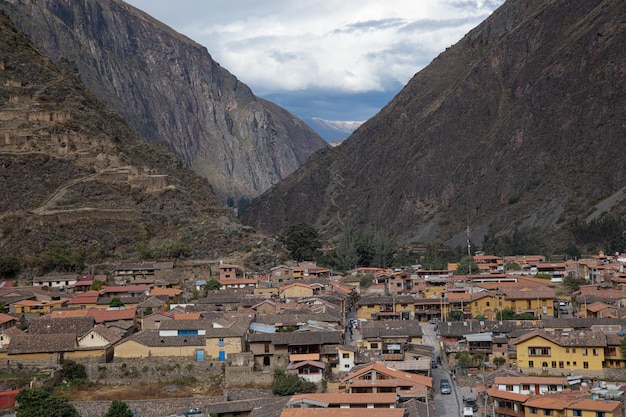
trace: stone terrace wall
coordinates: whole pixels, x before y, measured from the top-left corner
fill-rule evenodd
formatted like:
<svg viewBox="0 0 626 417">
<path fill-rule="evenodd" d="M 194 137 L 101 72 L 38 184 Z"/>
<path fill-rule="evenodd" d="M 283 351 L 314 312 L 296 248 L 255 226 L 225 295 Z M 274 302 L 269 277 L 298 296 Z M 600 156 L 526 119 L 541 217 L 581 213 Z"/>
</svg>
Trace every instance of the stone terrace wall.
<svg viewBox="0 0 626 417">
<path fill-rule="evenodd" d="M 136 410 L 136 417 L 164 417 L 179 414 L 183 411 L 192 408 L 198 408 L 201 410 L 207 410 L 207 407 L 211 404 L 223 402 L 227 400 L 225 396 L 217 396 L 213 397 L 196 397 L 172 399 L 154 400 L 124 401 L 130 408 Z M 94 401 L 90 402 L 72 402 L 71 404 L 75 406 L 81 417 L 103 417 L 110 407 L 111 401 Z"/>
<path fill-rule="evenodd" d="M 226 363 L 217 361 L 210 361 L 200 362 L 159 358 L 145 358 L 143 359 L 118 359 L 110 363 L 92 363 L 80 362 L 85 365 L 89 380 L 106 385 L 131 385 L 139 383 L 156 383 L 160 382 L 169 383 L 181 378 L 194 377 L 202 382 L 224 374 Z"/>
</svg>

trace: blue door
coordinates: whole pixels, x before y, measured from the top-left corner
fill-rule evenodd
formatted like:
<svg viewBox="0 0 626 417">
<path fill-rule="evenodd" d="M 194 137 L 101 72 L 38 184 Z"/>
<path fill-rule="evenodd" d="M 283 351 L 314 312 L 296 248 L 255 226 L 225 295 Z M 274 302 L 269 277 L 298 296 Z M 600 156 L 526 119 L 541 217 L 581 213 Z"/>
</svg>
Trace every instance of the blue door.
<svg viewBox="0 0 626 417">
<path fill-rule="evenodd" d="M 205 353 L 203 349 L 199 349 L 197 350 L 196 351 L 196 361 L 199 362 L 203 362 L 204 360 L 204 355 Z"/>
<path fill-rule="evenodd" d="M 225 361 L 226 359 L 226 352 L 224 351 L 219 351 L 219 361 Z"/>
</svg>

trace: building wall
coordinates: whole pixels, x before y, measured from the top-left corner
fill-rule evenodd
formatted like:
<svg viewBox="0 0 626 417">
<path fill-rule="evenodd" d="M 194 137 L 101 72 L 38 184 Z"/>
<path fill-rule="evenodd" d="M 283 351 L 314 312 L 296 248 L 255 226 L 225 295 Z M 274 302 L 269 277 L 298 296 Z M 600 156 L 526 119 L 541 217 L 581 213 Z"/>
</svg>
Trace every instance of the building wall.
<svg viewBox="0 0 626 417">
<path fill-rule="evenodd" d="M 222 338 L 223 344 L 220 340 L 220 338 L 207 338 L 205 347 L 207 358 L 219 358 L 220 352 L 224 352 L 227 358 L 229 354 L 230 354 L 243 352 L 242 337 L 231 337 L 229 338 Z"/>
<path fill-rule="evenodd" d="M 595 371 L 602 370 L 602 366 L 604 359 L 604 349 L 600 347 L 562 347 L 546 339 L 537 336 L 517 344 L 516 348 L 517 356 L 517 363 L 518 367 L 529 372 L 545 372 L 554 374 L 557 373 L 566 373 L 572 370 L 586 370 Z M 547 356 L 529 356 L 529 347 L 545 347 L 550 349 L 550 354 Z M 547 370 L 541 368 L 544 362 L 548 363 Z M 530 367 L 530 361 L 534 363 Z M 593 354 L 595 349 L 597 354 Z M 587 367 L 584 366 L 587 361 Z"/>
<path fill-rule="evenodd" d="M 199 349 L 205 349 L 201 346 L 151 347 L 145 346 L 131 340 L 123 342 L 115 346 L 115 357 L 120 359 L 127 358 L 169 357 L 188 358 L 195 358 L 196 352 Z"/>
<path fill-rule="evenodd" d="M 311 297 L 313 294 L 313 289 L 309 287 L 306 287 L 298 285 L 297 286 L 289 287 L 280 292 L 281 297 L 289 298 L 306 297 Z"/>
</svg>

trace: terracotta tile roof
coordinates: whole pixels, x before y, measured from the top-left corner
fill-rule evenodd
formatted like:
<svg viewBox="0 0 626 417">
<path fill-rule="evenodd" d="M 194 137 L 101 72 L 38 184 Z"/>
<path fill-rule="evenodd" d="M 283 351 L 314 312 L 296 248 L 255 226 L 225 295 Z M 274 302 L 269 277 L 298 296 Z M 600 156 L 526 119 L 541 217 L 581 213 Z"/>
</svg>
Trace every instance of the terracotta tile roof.
<svg viewBox="0 0 626 417">
<path fill-rule="evenodd" d="M 521 394 L 508 391 L 502 391 L 495 388 L 487 389 L 487 394 L 491 397 L 524 403 L 530 396 L 528 395 Z"/>
<path fill-rule="evenodd" d="M 613 412 L 620 407 L 620 401 L 609 401 L 589 399 L 583 399 L 570 405 L 569 409 L 577 409 L 593 411 Z"/>
<path fill-rule="evenodd" d="M 288 370 L 298 369 L 304 366 L 309 365 L 313 366 L 320 369 L 324 369 L 325 367 L 325 363 L 321 361 L 311 360 L 304 360 L 302 361 L 294 362 L 289 364 L 287 367 Z"/>
<path fill-rule="evenodd" d="M 555 377 L 529 376 L 510 377 L 508 376 L 501 376 L 499 377 L 495 377 L 495 384 L 509 385 L 530 384 L 545 384 L 564 385 L 568 385 L 567 378 Z"/>
<path fill-rule="evenodd" d="M 35 353 L 49 353 L 74 351 L 77 347 L 76 338 L 76 334 L 58 333 L 60 334 L 28 334 L 14 335 L 11 339 L 7 352 L 10 355 L 14 354 Z"/>
<path fill-rule="evenodd" d="M 409 373 L 393 369 L 379 363 L 375 363 L 366 366 L 350 374 L 341 381 L 343 385 L 351 379 L 356 379 L 361 375 L 369 372 L 373 370 L 390 376 L 392 378 L 411 382 L 432 388 L 432 378 L 417 374 Z M 377 384 L 384 381 L 376 380 Z"/>
<path fill-rule="evenodd" d="M 607 345 L 606 335 L 600 332 L 586 331 L 573 331 L 566 334 L 565 333 L 558 335 L 539 330 L 534 330 L 514 340 L 511 344 L 518 344 L 534 337 L 540 337 L 564 347 L 572 346 L 570 347 L 603 347 Z"/>
<path fill-rule="evenodd" d="M 405 410 L 401 408 L 330 408 L 285 408 L 280 415 L 280 417 L 403 417 Z"/>
<path fill-rule="evenodd" d="M 420 337 L 423 335 L 422 328 L 418 321 L 396 320 L 386 320 L 382 321 L 367 321 L 362 324 L 361 329 L 362 337 L 366 339 L 397 336 Z"/>
<path fill-rule="evenodd" d="M 500 290 L 505 294 L 507 299 L 548 299 L 546 298 L 552 299 L 556 297 L 556 291 L 554 288 L 550 288 L 546 286 L 547 287 L 541 287 L 511 288 L 504 288 Z"/>
<path fill-rule="evenodd" d="M 206 336 L 160 336 L 158 330 L 143 330 L 117 343 L 119 344 L 128 341 L 134 341 L 142 345 L 150 347 L 194 346 L 200 346 L 202 347 L 206 345 Z"/>
<path fill-rule="evenodd" d="M 170 297 L 175 297 L 183 293 L 183 291 L 179 289 L 169 288 L 155 288 L 150 291 L 150 295 L 151 297 L 155 297 L 160 295 L 164 295 Z"/>
<path fill-rule="evenodd" d="M 97 303 L 98 299 L 100 296 L 100 292 L 95 290 L 89 290 L 84 293 L 77 295 L 68 301 L 67 305 L 82 304 L 93 304 Z"/>
<path fill-rule="evenodd" d="M 17 319 L 13 316 L 7 314 L 1 313 L 0 314 L 0 324 L 4 324 L 8 323 L 12 321 L 17 321 Z"/>
<path fill-rule="evenodd" d="M 287 405 L 305 399 L 309 399 L 331 404 L 395 404 L 396 400 L 396 393 L 313 393 L 309 394 L 298 394 L 291 397 Z"/>
<path fill-rule="evenodd" d="M 81 336 L 90 331 L 95 325 L 93 317 L 86 316 L 84 317 L 60 317 L 54 318 L 46 317 L 42 317 L 34 319 L 30 322 L 29 329 L 29 334 L 37 334 L 48 335 L 62 333 L 70 333 Z"/>
</svg>

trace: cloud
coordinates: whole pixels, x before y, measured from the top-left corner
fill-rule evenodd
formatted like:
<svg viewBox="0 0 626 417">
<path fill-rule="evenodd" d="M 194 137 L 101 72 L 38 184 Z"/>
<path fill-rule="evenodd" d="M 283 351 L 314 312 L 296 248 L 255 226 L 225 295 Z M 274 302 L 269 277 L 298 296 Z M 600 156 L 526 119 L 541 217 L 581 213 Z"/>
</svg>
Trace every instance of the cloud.
<svg viewBox="0 0 626 417">
<path fill-rule="evenodd" d="M 287 93 L 302 97 L 309 95 L 296 93 L 308 91 L 335 95 L 344 94 L 348 97 L 364 97 L 370 94 L 385 96 L 395 93 L 416 73 L 447 47 L 453 44 L 488 16 L 504 0 L 387 0 L 383 2 L 379 0 L 275 0 L 268 2 L 253 0 L 212 0 L 209 4 L 202 0 L 126 0 L 206 47 L 213 58 L 251 88 L 255 94 L 265 97 L 286 97 Z"/>
</svg>

